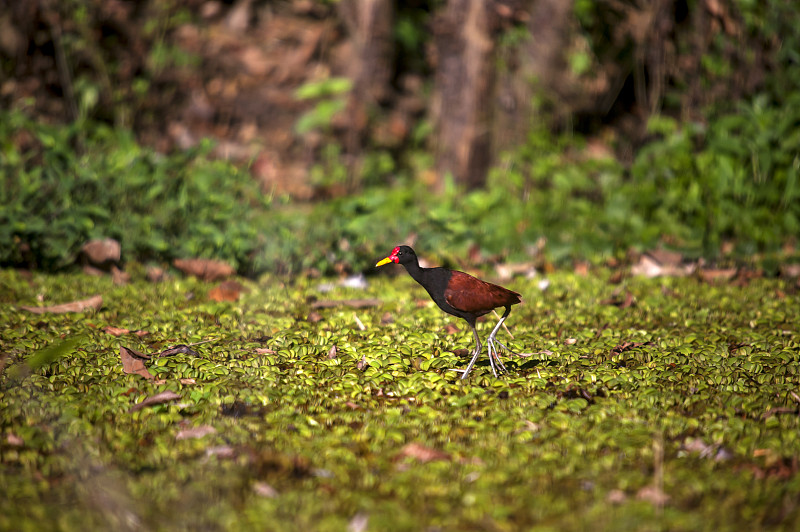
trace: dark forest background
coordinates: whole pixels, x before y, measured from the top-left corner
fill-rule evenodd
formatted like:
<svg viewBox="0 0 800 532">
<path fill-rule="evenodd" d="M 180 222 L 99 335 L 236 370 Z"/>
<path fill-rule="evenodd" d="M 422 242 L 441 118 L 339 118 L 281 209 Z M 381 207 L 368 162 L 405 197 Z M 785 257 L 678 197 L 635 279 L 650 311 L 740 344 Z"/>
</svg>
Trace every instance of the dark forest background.
<svg viewBox="0 0 800 532">
<path fill-rule="evenodd" d="M 1 119 L 0 264 L 54 270 L 73 266 L 88 239 L 113 238 L 121 243 L 124 262 L 165 263 L 184 256 L 226 259 L 242 273 L 314 271 L 324 273 L 362 271 L 398 242 L 414 243 L 442 262 L 468 259 L 474 264 L 514 259 L 542 266 L 579 261 L 620 263 L 650 249 L 673 249 L 686 259 L 725 262 L 757 261 L 769 270 L 794 253 L 800 226 L 800 20 L 795 2 L 736 0 L 602 0 L 258 1 L 173 0 L 169 1 L 0 1 Z"/>
</svg>

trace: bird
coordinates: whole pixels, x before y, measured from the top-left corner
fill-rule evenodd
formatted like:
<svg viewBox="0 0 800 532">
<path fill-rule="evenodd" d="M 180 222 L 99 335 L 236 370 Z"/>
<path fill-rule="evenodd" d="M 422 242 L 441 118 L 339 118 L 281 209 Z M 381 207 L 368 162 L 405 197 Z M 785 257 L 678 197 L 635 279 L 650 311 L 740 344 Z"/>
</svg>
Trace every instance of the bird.
<svg viewBox="0 0 800 532">
<path fill-rule="evenodd" d="M 454 370 L 462 373 L 461 379 L 466 379 L 482 350 L 482 344 L 476 328 L 477 318 L 490 312 L 495 308 L 504 307 L 506 310 L 487 338 L 487 347 L 490 365 L 493 375 L 497 378 L 497 368 L 506 371 L 498 353 L 498 345 L 507 351 L 509 349 L 496 338 L 497 332 L 511 312 L 511 306 L 522 302 L 522 296 L 518 293 L 505 288 L 479 279 L 466 273 L 441 267 L 427 268 L 420 267 L 416 252 L 410 246 L 402 245 L 394 248 L 390 255 L 376 263 L 376 268 L 391 263 L 402 265 L 411 277 L 424 288 L 440 309 L 447 313 L 465 320 L 472 329 L 476 344 L 471 354 L 471 359 L 465 370 Z"/>
</svg>

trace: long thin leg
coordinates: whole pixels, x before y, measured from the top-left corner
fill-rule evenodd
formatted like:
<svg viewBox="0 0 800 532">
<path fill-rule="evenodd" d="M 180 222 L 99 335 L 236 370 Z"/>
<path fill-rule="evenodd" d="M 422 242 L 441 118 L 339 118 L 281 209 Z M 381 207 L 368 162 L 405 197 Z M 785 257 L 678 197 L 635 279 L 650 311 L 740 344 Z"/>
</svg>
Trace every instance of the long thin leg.
<svg viewBox="0 0 800 532">
<path fill-rule="evenodd" d="M 470 323 L 476 341 L 476 345 L 472 353 L 472 357 L 467 367 L 463 372 L 461 379 L 463 380 L 467 377 L 480 354 L 482 349 L 482 345 L 475 326 L 474 324 Z M 494 372 L 494 366 L 493 369 Z"/>
<path fill-rule="evenodd" d="M 500 369 L 505 372 L 506 369 L 499 356 L 498 349 L 498 345 L 504 349 L 509 350 L 506 346 L 496 339 L 496 335 L 503 323 L 510 313 L 512 307 L 507 306 L 503 315 L 495 326 L 487 339 L 487 348 L 490 360 L 490 362 L 494 356 Z"/>
</svg>

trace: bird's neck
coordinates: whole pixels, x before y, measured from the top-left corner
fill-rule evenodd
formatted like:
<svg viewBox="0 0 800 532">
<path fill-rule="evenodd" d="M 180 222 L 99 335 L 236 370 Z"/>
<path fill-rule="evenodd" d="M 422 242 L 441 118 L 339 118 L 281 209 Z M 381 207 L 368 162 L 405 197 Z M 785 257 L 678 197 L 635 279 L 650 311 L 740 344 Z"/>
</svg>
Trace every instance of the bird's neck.
<svg viewBox="0 0 800 532">
<path fill-rule="evenodd" d="M 418 261 L 414 261 L 414 262 L 403 264 L 406 270 L 413 279 L 420 284 L 423 277 L 424 268 L 420 267 Z"/>
</svg>

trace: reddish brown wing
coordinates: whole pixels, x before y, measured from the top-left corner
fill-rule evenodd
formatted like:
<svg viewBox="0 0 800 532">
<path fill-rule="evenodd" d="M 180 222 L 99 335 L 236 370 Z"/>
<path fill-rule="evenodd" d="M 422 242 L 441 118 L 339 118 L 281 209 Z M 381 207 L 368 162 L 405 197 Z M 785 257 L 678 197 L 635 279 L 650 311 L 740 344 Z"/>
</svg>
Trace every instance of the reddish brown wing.
<svg viewBox="0 0 800 532">
<path fill-rule="evenodd" d="M 446 302 L 456 309 L 480 315 L 488 312 L 495 308 L 520 303 L 521 299 L 520 294 L 499 286 L 481 280 L 462 272 L 454 271 L 444 294 Z"/>
</svg>

